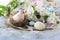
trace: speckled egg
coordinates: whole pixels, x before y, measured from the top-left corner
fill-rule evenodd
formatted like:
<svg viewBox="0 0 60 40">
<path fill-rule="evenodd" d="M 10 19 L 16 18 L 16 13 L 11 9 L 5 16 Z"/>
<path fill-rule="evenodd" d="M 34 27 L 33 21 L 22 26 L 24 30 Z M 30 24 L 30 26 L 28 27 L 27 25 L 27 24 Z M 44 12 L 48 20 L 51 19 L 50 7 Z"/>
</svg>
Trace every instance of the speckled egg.
<svg viewBox="0 0 60 40">
<path fill-rule="evenodd" d="M 39 22 L 37 22 L 34 24 L 34 28 L 38 30 L 43 30 L 45 28 L 45 24 L 41 22 L 37 21 Z"/>
</svg>

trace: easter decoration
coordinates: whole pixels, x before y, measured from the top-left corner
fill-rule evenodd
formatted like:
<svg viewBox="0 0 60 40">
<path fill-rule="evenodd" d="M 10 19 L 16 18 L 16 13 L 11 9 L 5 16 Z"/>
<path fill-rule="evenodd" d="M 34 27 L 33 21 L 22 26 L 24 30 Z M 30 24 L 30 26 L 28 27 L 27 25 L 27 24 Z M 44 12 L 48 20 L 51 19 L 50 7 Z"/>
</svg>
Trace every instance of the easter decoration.
<svg viewBox="0 0 60 40">
<path fill-rule="evenodd" d="M 8 18 L 7 24 L 13 27 L 14 28 L 20 29 L 23 30 L 29 30 L 30 27 L 32 30 L 46 30 L 48 28 L 49 29 L 50 28 L 54 29 L 55 26 L 58 26 L 56 25 L 60 23 L 60 17 L 59 19 L 60 16 L 58 15 L 56 15 L 55 11 L 54 13 L 55 8 L 54 7 L 50 5 L 50 6 L 46 8 L 47 4 L 46 3 L 45 5 L 43 0 L 32 0 L 34 1 L 28 0 L 30 1 L 26 0 L 17 1 L 19 0 L 14 0 L 10 2 L 6 7 L 4 6 L 0 6 L 0 8 L 3 8 L 1 9 L 0 10 L 1 12 L 0 13 L 1 17 L 2 15 Z M 47 0 L 51 2 L 53 1 L 51 0 Z M 44 7 L 43 8 L 43 6 L 44 6 Z"/>
<path fill-rule="evenodd" d="M 38 30 L 42 30 L 45 29 L 45 24 L 41 22 L 37 21 L 34 25 L 34 28 Z"/>
</svg>

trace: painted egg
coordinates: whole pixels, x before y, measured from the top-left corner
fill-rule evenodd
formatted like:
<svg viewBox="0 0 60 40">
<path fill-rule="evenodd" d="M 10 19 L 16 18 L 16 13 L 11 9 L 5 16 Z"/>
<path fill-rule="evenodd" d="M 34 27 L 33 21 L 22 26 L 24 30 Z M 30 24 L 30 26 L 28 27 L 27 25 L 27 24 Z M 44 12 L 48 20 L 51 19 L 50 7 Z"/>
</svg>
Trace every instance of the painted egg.
<svg viewBox="0 0 60 40">
<path fill-rule="evenodd" d="M 37 21 L 39 22 L 37 22 L 34 24 L 34 28 L 38 30 L 43 30 L 45 28 L 45 24 L 41 22 Z"/>
<path fill-rule="evenodd" d="M 34 21 L 30 21 L 29 24 L 30 26 L 34 26 L 35 22 Z"/>
</svg>

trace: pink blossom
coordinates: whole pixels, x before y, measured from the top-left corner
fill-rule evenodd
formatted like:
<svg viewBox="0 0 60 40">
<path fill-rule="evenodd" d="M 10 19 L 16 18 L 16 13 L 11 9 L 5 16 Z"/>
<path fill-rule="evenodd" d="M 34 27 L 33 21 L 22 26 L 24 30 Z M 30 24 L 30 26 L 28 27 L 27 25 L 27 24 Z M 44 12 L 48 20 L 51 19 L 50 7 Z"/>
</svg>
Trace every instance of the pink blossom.
<svg viewBox="0 0 60 40">
<path fill-rule="evenodd" d="M 37 1 L 32 1 L 31 4 L 35 6 L 39 6 L 37 5 L 43 6 L 44 3 L 43 0 L 35 0 Z"/>
<path fill-rule="evenodd" d="M 34 6 L 36 6 L 36 2 L 34 1 L 33 1 L 30 3 Z"/>
<path fill-rule="evenodd" d="M 43 0 L 36 0 L 36 4 L 42 6 L 43 6 L 44 2 Z"/>
</svg>

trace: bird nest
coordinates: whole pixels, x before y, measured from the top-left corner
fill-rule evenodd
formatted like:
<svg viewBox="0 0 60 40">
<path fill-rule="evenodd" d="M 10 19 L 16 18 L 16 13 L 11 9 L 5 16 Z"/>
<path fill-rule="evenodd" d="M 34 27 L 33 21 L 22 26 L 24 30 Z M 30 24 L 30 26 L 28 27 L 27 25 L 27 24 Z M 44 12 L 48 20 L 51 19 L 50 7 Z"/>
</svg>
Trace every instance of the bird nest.
<svg viewBox="0 0 60 40">
<path fill-rule="evenodd" d="M 36 29 L 33 27 L 28 26 L 28 28 L 23 27 L 19 27 L 14 25 L 10 22 L 10 19 L 7 19 L 9 20 L 4 23 L 9 27 L 11 27 L 18 30 L 30 31 L 41 31 L 50 30 L 54 30 L 52 29 L 56 28 L 57 25 L 50 24 L 46 24 L 45 28 L 41 30 Z"/>
</svg>

